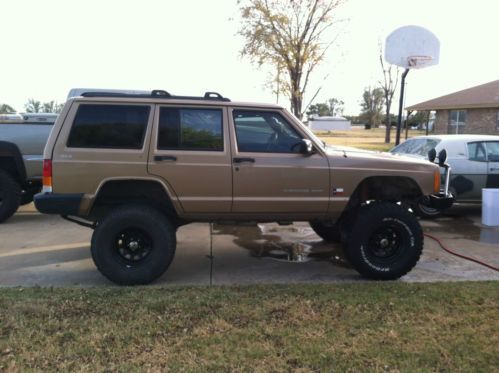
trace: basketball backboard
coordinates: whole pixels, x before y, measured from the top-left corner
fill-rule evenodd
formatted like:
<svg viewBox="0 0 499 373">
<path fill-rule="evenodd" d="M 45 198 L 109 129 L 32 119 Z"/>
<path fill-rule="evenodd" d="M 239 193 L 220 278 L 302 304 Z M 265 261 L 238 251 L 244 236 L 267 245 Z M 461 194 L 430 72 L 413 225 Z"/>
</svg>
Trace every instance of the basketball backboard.
<svg viewBox="0 0 499 373">
<path fill-rule="evenodd" d="M 421 26 L 404 26 L 396 29 L 387 37 L 385 45 L 385 58 L 387 62 L 408 69 L 415 69 L 422 68 L 438 64 L 439 60 L 440 43 L 437 37 L 430 31 Z"/>
</svg>

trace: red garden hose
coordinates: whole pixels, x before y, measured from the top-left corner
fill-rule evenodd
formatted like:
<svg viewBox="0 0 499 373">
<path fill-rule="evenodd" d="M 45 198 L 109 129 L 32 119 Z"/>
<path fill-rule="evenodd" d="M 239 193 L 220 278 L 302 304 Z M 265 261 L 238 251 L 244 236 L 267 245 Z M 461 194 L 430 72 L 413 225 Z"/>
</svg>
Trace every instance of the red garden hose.
<svg viewBox="0 0 499 373">
<path fill-rule="evenodd" d="M 456 256 L 476 263 L 486 267 L 495 271 L 499 271 L 499 267 L 494 266 L 490 264 L 483 262 L 477 259 L 460 254 L 453 251 L 446 247 L 441 241 L 441 240 L 429 234 L 425 233 L 424 235 L 429 238 L 434 240 L 435 241 L 440 245 L 442 249 L 451 254 Z"/>
</svg>

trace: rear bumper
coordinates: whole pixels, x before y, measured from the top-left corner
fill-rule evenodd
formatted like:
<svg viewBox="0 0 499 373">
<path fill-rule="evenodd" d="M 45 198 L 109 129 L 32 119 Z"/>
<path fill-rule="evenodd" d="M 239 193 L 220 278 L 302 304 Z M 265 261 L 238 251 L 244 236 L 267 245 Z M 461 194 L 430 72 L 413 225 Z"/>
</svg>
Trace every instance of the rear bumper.
<svg viewBox="0 0 499 373">
<path fill-rule="evenodd" d="M 40 212 L 47 214 L 70 215 L 78 215 L 78 214 L 83 196 L 83 194 L 68 194 L 46 193 L 39 193 L 34 196 L 34 200 L 35 206 Z"/>
</svg>

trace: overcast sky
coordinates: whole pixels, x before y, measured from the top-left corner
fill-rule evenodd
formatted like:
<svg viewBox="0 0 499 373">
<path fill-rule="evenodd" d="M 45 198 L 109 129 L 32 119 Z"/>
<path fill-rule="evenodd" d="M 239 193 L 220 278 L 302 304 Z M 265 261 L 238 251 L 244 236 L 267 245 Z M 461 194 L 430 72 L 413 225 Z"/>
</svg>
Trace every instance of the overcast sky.
<svg viewBox="0 0 499 373">
<path fill-rule="evenodd" d="M 31 97 L 43 101 L 56 100 L 63 103 L 69 90 L 76 87 L 146 89 L 165 89 L 175 94 L 196 95 L 208 91 L 217 91 L 233 100 L 275 102 L 276 98 L 264 85 L 268 72 L 257 68 L 238 55 L 243 41 L 237 35 L 239 14 L 236 0 L 142 0 L 138 1 L 118 0 L 0 0 L 0 35 L 2 39 L 0 93 L 0 103 L 6 103 L 21 111 L 25 102 Z M 499 79 L 499 53 L 498 0 L 457 1 L 453 0 L 349 0 L 336 14 L 343 21 L 336 24 L 330 37 L 337 37 L 335 46 L 330 49 L 326 59 L 316 74 L 309 91 L 310 95 L 322 84 L 322 91 L 315 102 L 320 102 L 332 97 L 344 100 L 346 114 L 358 114 L 363 87 L 376 85 L 381 78 L 378 56 L 378 43 L 397 27 L 410 24 L 426 27 L 438 37 L 441 43 L 440 64 L 423 70 L 411 71 L 408 76 L 406 101 L 408 105 L 483 83 Z M 279 104 L 288 107 L 288 102 L 281 97 Z"/>
</svg>

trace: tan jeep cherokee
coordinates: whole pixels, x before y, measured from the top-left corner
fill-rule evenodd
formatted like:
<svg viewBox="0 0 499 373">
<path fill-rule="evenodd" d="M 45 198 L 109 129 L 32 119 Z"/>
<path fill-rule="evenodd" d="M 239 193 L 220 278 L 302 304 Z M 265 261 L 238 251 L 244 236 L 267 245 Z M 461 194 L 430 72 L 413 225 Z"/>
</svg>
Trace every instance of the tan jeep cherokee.
<svg viewBox="0 0 499 373">
<path fill-rule="evenodd" d="M 429 162 L 381 153 L 343 150 L 327 147 L 287 110 L 275 105 L 233 102 L 216 93 L 208 92 L 202 97 L 173 96 L 163 90 L 140 94 L 105 92 L 87 92 L 68 101 L 54 126 L 44 151 L 43 192 L 35 196 L 36 207 L 43 213 L 59 214 L 70 220 L 94 229 L 91 244 L 92 257 L 99 271 L 110 280 L 119 284 L 147 284 L 163 274 L 172 261 L 176 246 L 176 228 L 192 222 L 275 222 L 286 224 L 296 221 L 308 221 L 316 233 L 327 241 L 342 241 L 347 259 L 365 277 L 384 280 L 398 278 L 412 269 L 420 257 L 423 246 L 422 230 L 416 217 L 408 207 L 420 202 L 440 208 L 452 204 L 452 196 L 440 193 L 440 174 L 438 166 Z"/>
</svg>

